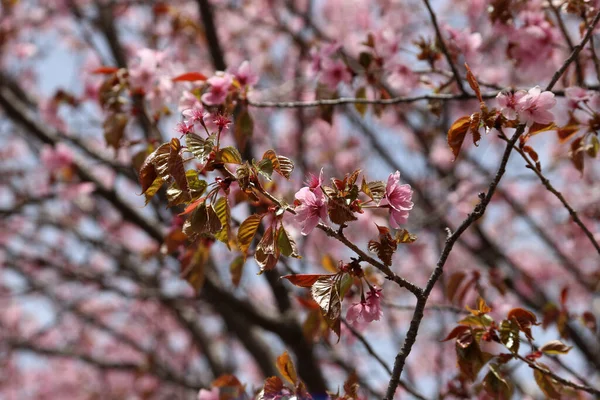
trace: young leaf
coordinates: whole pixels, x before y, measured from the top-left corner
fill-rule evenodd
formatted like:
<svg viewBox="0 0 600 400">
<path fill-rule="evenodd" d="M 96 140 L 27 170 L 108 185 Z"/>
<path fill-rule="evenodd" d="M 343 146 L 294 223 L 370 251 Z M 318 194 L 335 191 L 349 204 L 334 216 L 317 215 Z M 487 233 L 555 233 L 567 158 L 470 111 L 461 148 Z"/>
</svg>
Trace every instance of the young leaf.
<svg viewBox="0 0 600 400">
<path fill-rule="evenodd" d="M 155 195 L 165 182 L 162 177 L 156 177 L 156 178 L 152 184 L 148 187 L 144 193 L 145 197 L 145 205 L 147 205 L 150 201 L 154 195 Z"/>
<path fill-rule="evenodd" d="M 280 255 L 280 250 L 276 243 L 277 238 L 275 237 L 275 233 L 272 227 L 268 227 L 256 248 L 254 256 L 255 260 L 261 269 L 261 272 L 275 268 L 275 267 Z"/>
<path fill-rule="evenodd" d="M 347 206 L 342 198 L 330 198 L 327 204 L 327 209 L 329 217 L 333 223 L 340 225 L 347 223 L 345 222 L 353 221 L 357 220 L 357 219 L 352 210 Z"/>
<path fill-rule="evenodd" d="M 350 399 L 354 399 L 358 398 L 358 388 L 359 390 L 358 376 L 355 371 L 352 371 L 346 380 L 343 385 L 345 396 Z"/>
<path fill-rule="evenodd" d="M 243 270 L 245 261 L 243 256 L 238 256 L 231 262 L 230 267 L 230 274 L 232 283 L 234 287 L 238 287 L 241 280 Z"/>
<path fill-rule="evenodd" d="M 458 157 L 462 144 L 469 129 L 472 117 L 468 116 L 461 117 L 453 123 L 448 132 L 447 142 L 450 147 L 454 155 L 455 159 Z"/>
<path fill-rule="evenodd" d="M 287 351 L 283 351 L 285 352 L 277 358 L 276 363 L 277 368 L 280 373 L 287 381 L 293 385 L 296 385 L 298 379 L 296 371 L 293 363 Z"/>
<path fill-rule="evenodd" d="M 327 277 L 332 275 L 320 274 L 296 274 L 292 275 L 285 275 L 280 278 L 286 279 L 296 286 L 301 287 L 308 288 L 312 287 L 315 282 L 321 278 Z"/>
<path fill-rule="evenodd" d="M 366 99 L 367 97 L 367 92 L 365 86 L 358 88 L 354 96 L 358 99 Z M 367 104 L 363 103 L 355 103 L 355 108 L 360 115 L 364 117 L 365 114 L 367 110 Z"/>
<path fill-rule="evenodd" d="M 243 221 L 238 230 L 237 239 L 240 250 L 244 255 L 246 257 L 248 250 L 255 235 L 260 225 L 262 219 L 264 215 L 253 214 Z"/>
<path fill-rule="evenodd" d="M 396 230 L 395 239 L 396 243 L 401 244 L 409 244 L 414 242 L 417 240 L 417 236 L 409 232 L 409 231 L 405 229 L 401 229 L 397 231 Z"/>
<path fill-rule="evenodd" d="M 257 163 L 259 164 L 256 164 L 256 168 L 260 174 L 266 178 L 266 179 L 271 180 L 271 176 L 273 175 L 273 164 L 270 159 L 266 158 L 264 158 Z"/>
<path fill-rule="evenodd" d="M 551 377 L 544 373 L 534 368 L 533 372 L 535 381 L 540 389 L 548 399 L 561 399 L 560 386 L 557 382 L 553 381 Z M 541 363 L 538 363 L 539 366 L 548 370 L 550 369 L 545 365 Z"/>
<path fill-rule="evenodd" d="M 234 147 L 229 146 L 221 149 L 217 155 L 217 160 L 223 163 L 240 164 L 242 163 L 242 159 L 241 155 L 238 150 Z"/>
<path fill-rule="evenodd" d="M 470 332 L 470 327 L 463 325 L 459 325 L 454 328 L 441 342 L 450 341 L 448 340 L 454 339 L 468 332 Z"/>
<path fill-rule="evenodd" d="M 277 156 L 279 166 L 277 170 L 278 173 L 287 179 L 289 179 L 294 168 L 294 165 L 292 161 L 288 158 L 284 156 Z"/>
<path fill-rule="evenodd" d="M 103 125 L 104 135 L 107 145 L 114 148 L 115 150 L 119 148 L 122 139 L 123 139 L 126 127 L 128 122 L 128 118 L 126 114 L 122 113 L 116 113 L 108 116 Z"/>
<path fill-rule="evenodd" d="M 484 389 L 488 394 L 491 398 L 499 400 L 511 400 L 513 392 L 513 388 L 509 381 L 503 377 L 499 370 L 499 366 L 496 364 L 490 364 L 488 372 L 483 380 L 482 385 Z"/>
<path fill-rule="evenodd" d="M 550 355 L 554 355 L 567 354 L 574 346 L 568 346 L 560 341 L 558 340 L 553 340 L 543 345 L 539 350 L 544 353 Z"/>
<path fill-rule="evenodd" d="M 167 164 L 168 174 L 174 179 L 177 184 L 178 188 L 183 192 L 183 196 L 187 196 L 189 199 L 189 186 L 186 178 L 186 174 L 182 158 L 180 153 L 181 145 L 177 138 L 173 138 L 170 143 L 170 151 Z"/>
<path fill-rule="evenodd" d="M 319 278 L 312 286 L 311 291 L 312 297 L 320 306 L 322 314 L 328 325 L 336 334 L 339 340 L 340 334 L 341 322 L 340 318 L 341 314 L 340 279 L 338 274 Z"/>
<path fill-rule="evenodd" d="M 520 344 L 519 330 L 518 326 L 514 320 L 503 320 L 500 325 L 499 329 L 500 337 L 501 342 L 513 353 L 518 353 Z"/>
<path fill-rule="evenodd" d="M 203 244 L 198 244 L 192 255 L 188 264 L 181 274 L 181 277 L 187 281 L 194 289 L 199 290 L 203 286 L 205 279 L 205 267 L 208 259 L 209 251 Z"/>
<path fill-rule="evenodd" d="M 302 258 L 298 253 L 297 245 L 296 244 L 289 234 L 285 229 L 286 228 L 281 227 L 278 232 L 278 245 L 283 255 L 287 257 Z"/>
<path fill-rule="evenodd" d="M 475 93 L 480 103 L 484 103 L 481 93 L 479 85 L 474 75 L 470 69 L 467 63 L 464 63 L 467 72 L 466 75 L 467 81 L 469 84 L 471 88 Z"/>
<path fill-rule="evenodd" d="M 459 271 L 450 275 L 447 281 L 446 295 L 448 300 L 452 302 L 461 284 L 466 277 L 466 272 Z"/>
<path fill-rule="evenodd" d="M 160 146 L 152 153 L 147 157 L 139 171 L 139 179 L 142 186 L 142 193 L 145 193 L 148 188 L 153 184 L 155 179 L 159 176 L 164 176 L 167 169 L 167 164 L 170 152 L 170 147 L 168 143 L 165 143 Z"/>
<path fill-rule="evenodd" d="M 508 320 L 514 320 L 518 324 L 519 328 L 529 339 L 533 340 L 533 337 L 531 335 L 531 327 L 534 325 L 539 325 L 536 316 L 531 312 L 521 308 L 515 308 L 510 310 L 507 316 Z"/>
<path fill-rule="evenodd" d="M 361 186 L 361 191 L 375 202 L 378 206 L 385 195 L 386 191 L 386 183 L 382 181 L 378 181 L 366 182 L 364 175 Z"/>
<path fill-rule="evenodd" d="M 221 224 L 222 228 L 215 236 L 216 239 L 226 244 L 229 250 L 231 250 L 230 245 L 230 210 L 228 201 L 226 197 L 220 197 L 214 205 L 214 209 L 218 217 Z"/>
<path fill-rule="evenodd" d="M 199 72 L 189 72 L 177 76 L 177 77 L 172 78 L 173 83 L 174 82 L 186 82 L 199 81 L 203 81 L 207 80 L 207 77 L 203 74 Z"/>
<path fill-rule="evenodd" d="M 253 136 L 254 124 L 253 120 L 248 110 L 244 107 L 242 111 L 236 116 L 234 123 L 234 135 L 237 147 L 239 148 L 241 152 L 244 152 L 247 143 L 249 139 Z"/>
<path fill-rule="evenodd" d="M 213 149 L 214 143 L 211 138 L 205 140 L 199 136 L 193 133 L 188 133 L 185 137 L 188 152 L 190 152 L 198 159 L 200 163 L 204 163 Z"/>
</svg>

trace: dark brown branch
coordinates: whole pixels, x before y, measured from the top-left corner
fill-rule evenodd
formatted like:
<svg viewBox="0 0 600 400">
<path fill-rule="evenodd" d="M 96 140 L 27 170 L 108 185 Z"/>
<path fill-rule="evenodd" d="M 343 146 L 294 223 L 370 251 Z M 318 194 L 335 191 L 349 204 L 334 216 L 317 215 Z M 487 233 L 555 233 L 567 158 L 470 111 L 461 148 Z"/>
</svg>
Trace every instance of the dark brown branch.
<svg viewBox="0 0 600 400">
<path fill-rule="evenodd" d="M 213 64 L 216 70 L 224 71 L 227 67 L 222 49 L 215 25 L 212 6 L 208 0 L 197 0 L 198 5 L 203 25 L 204 25 L 206 38 Z"/>
</svg>

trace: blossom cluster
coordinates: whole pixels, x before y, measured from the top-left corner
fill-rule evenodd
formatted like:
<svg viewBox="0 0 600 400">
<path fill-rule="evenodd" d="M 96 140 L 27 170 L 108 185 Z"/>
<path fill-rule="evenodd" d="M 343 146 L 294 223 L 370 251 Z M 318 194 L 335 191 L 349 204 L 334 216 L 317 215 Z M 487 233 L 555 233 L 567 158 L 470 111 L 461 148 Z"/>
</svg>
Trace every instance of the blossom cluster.
<svg viewBox="0 0 600 400">
<path fill-rule="evenodd" d="M 503 91 L 497 95 L 497 100 L 503 115 L 509 120 L 514 120 L 518 119 L 521 123 L 525 123 L 530 127 L 533 123 L 544 124 L 548 124 L 554 121 L 554 114 L 550 111 L 556 104 L 556 100 L 554 94 L 549 91 L 543 91 L 537 86 L 526 91 L 522 90 L 514 91 Z"/>
</svg>

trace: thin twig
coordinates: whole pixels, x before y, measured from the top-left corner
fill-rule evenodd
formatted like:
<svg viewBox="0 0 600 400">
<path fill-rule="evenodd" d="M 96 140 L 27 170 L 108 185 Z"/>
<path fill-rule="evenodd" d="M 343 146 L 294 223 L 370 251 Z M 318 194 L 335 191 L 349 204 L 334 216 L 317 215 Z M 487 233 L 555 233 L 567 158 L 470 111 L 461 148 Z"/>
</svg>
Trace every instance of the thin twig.
<svg viewBox="0 0 600 400">
<path fill-rule="evenodd" d="M 532 170 L 537 175 L 544 187 L 556 197 L 563 205 L 566 208 L 574 222 L 580 227 L 599 254 L 600 254 L 600 245 L 594 237 L 593 233 L 586 227 L 577 214 L 577 213 L 564 197 L 551 183 L 542 173 L 522 149 L 515 147 L 515 149 L 527 163 L 528 168 Z M 586 281 L 584 277 L 578 275 L 575 271 L 570 271 L 576 274 L 578 281 Z M 505 135 L 503 139 L 507 139 Z"/>
<path fill-rule="evenodd" d="M 466 94 L 467 93 L 464 87 L 462 79 L 454 63 L 446 45 L 444 40 L 440 29 L 438 24 L 436 15 L 431 6 L 429 0 L 423 0 L 427 8 L 431 18 L 438 40 L 440 46 L 442 51 L 445 56 L 454 76 L 457 85 L 461 93 Z"/>
<path fill-rule="evenodd" d="M 461 224 L 454 233 L 448 236 L 443 250 L 435 268 L 430 277 L 423 293 L 417 299 L 417 304 L 403 345 L 395 360 L 392 377 L 389 383 L 385 400 L 392 400 L 399 384 L 400 377 L 406 361 L 416 340 L 419 328 L 422 321 L 427 300 L 437 281 L 443 273 L 444 266 L 453 247 L 463 233 L 476 221 L 482 217 L 495 192 L 498 185 L 505 172 L 510 155 L 515 144 L 524 131 L 526 125 L 519 125 L 506 147 L 500 165 L 494 178 L 489 186 L 487 194 L 480 193 L 480 201 L 474 209 Z"/>
<path fill-rule="evenodd" d="M 600 390 L 590 387 L 578 384 L 563 378 L 555 374 L 549 370 L 540 366 L 536 363 L 533 362 L 518 354 L 513 353 L 515 356 L 526 363 L 532 368 L 550 377 L 561 384 L 572 388 L 578 390 L 587 392 L 596 396 L 600 396 Z"/>
<path fill-rule="evenodd" d="M 558 81 L 562 75 L 566 70 L 571 63 L 576 59 L 583 48 L 592 35 L 594 29 L 600 20 L 600 11 L 598 11 L 595 16 L 588 28 L 583 38 L 579 44 L 575 46 L 571 54 L 565 61 L 561 67 L 557 70 L 550 81 L 545 90 L 550 91 Z"/>
</svg>

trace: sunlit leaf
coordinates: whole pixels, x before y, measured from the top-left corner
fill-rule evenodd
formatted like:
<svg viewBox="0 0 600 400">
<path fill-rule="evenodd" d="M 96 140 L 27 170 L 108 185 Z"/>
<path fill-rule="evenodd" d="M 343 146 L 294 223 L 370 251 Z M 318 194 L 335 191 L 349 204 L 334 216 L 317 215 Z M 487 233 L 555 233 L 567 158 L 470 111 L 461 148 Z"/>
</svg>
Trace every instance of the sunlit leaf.
<svg viewBox="0 0 600 400">
<path fill-rule="evenodd" d="M 455 159 L 458 157 L 462 144 L 469 129 L 472 117 L 468 116 L 461 117 L 453 123 L 448 132 L 447 142 L 450 147 L 454 155 Z"/>
<path fill-rule="evenodd" d="M 242 158 L 238 150 L 234 147 L 229 146 L 223 148 L 218 152 L 217 157 L 218 161 L 225 163 L 238 164 L 242 164 Z"/>
<path fill-rule="evenodd" d="M 508 400 L 512 398 L 513 388 L 509 381 L 500 373 L 499 366 L 496 364 L 490 364 L 489 371 L 486 375 L 483 380 L 482 385 L 484 389 L 491 398 L 499 400 Z"/>
<path fill-rule="evenodd" d="M 128 118 L 127 114 L 123 113 L 116 113 L 108 116 L 105 121 L 103 125 L 104 133 L 104 137 L 108 146 L 118 149 L 124 136 L 126 127 L 128 122 Z"/>
<path fill-rule="evenodd" d="M 358 113 L 363 117 L 367 110 L 367 104 L 363 103 L 355 103 L 354 106 Z M 360 99 L 366 99 L 367 97 L 367 93 L 366 89 L 363 85 L 362 87 L 358 88 L 356 92 L 355 93 L 355 98 Z"/>
<path fill-rule="evenodd" d="M 226 244 L 229 250 L 231 250 L 230 243 L 230 230 L 231 232 L 230 223 L 230 210 L 228 201 L 226 196 L 225 196 L 218 199 L 214 205 L 214 209 L 218 217 L 221 224 L 222 228 L 219 232 L 215 234 L 215 238 L 220 241 Z"/>
<path fill-rule="evenodd" d="M 285 352 L 278 357 L 277 356 L 276 364 L 277 368 L 280 373 L 287 381 L 293 385 L 297 384 L 298 377 L 292 360 L 287 351 L 283 351 Z"/>
<path fill-rule="evenodd" d="M 514 320 L 503 320 L 500 325 L 499 330 L 499 336 L 501 341 L 510 351 L 514 353 L 518 353 L 520 344 L 519 330 L 518 326 Z"/>
<path fill-rule="evenodd" d="M 529 339 L 534 339 L 531 335 L 531 327 L 534 325 L 539 325 L 536 316 L 531 312 L 521 308 L 515 308 L 510 310 L 507 316 L 508 320 L 514 320 L 518 324 L 519 328 Z"/>
<path fill-rule="evenodd" d="M 317 280 L 321 278 L 331 276 L 324 274 L 295 274 L 291 275 L 285 275 L 280 278 L 286 279 L 296 286 L 301 287 L 310 288 Z"/>
<path fill-rule="evenodd" d="M 539 350 L 544 353 L 550 355 L 556 355 L 567 354 L 574 346 L 568 346 L 559 340 L 552 340 L 541 347 Z"/>
<path fill-rule="evenodd" d="M 358 388 L 359 390 L 358 376 L 355 371 L 352 371 L 344 383 L 343 387 L 345 395 L 349 398 L 354 399 L 358 398 Z"/>
<path fill-rule="evenodd" d="M 280 249 L 282 254 L 287 257 L 302 258 L 298 253 L 297 245 L 293 239 L 285 229 L 285 228 L 281 227 L 278 232 L 278 245 Z"/>
<path fill-rule="evenodd" d="M 367 182 L 363 176 L 361 187 L 361 191 L 375 202 L 376 205 L 379 205 L 386 193 L 386 184 L 382 181 L 377 181 Z"/>
<path fill-rule="evenodd" d="M 190 152 L 198 159 L 200 163 L 204 163 L 212 151 L 214 147 L 214 143 L 211 138 L 205 140 L 199 136 L 193 133 L 188 133 L 185 137 L 187 149 Z"/>
<path fill-rule="evenodd" d="M 340 279 L 340 275 L 329 275 L 331 276 L 320 277 L 312 286 L 311 293 L 313 298 L 320 306 L 322 314 L 330 328 L 337 335 L 339 340 L 340 334 L 341 322 L 340 318 L 341 314 Z"/>
<path fill-rule="evenodd" d="M 280 254 L 280 250 L 277 244 L 277 239 L 272 226 L 269 226 L 266 230 L 258 244 L 255 251 L 254 258 L 261 270 L 261 272 L 273 269 L 277 264 Z"/>
<path fill-rule="evenodd" d="M 253 239 L 260 225 L 262 219 L 264 215 L 254 214 L 243 221 L 238 230 L 237 238 L 239 247 L 241 252 L 246 256 L 247 253 Z"/>
<path fill-rule="evenodd" d="M 145 193 L 148 188 L 153 184 L 155 179 L 159 176 L 164 176 L 167 170 L 167 165 L 170 152 L 170 147 L 168 143 L 164 143 L 147 157 L 139 171 L 139 178 L 142 188 L 142 193 Z"/>
</svg>

